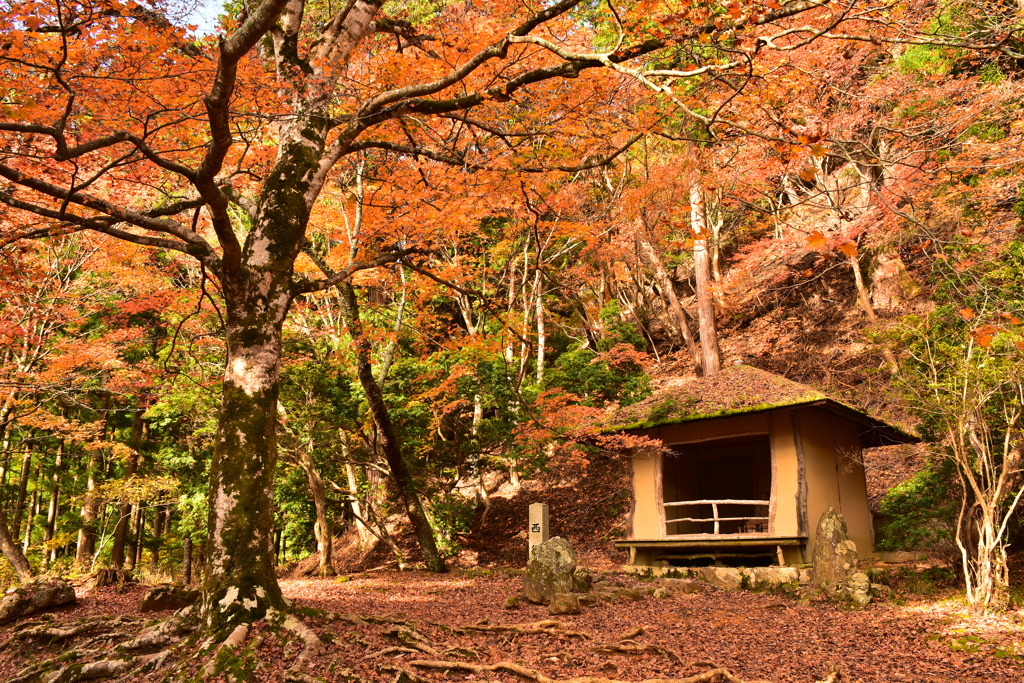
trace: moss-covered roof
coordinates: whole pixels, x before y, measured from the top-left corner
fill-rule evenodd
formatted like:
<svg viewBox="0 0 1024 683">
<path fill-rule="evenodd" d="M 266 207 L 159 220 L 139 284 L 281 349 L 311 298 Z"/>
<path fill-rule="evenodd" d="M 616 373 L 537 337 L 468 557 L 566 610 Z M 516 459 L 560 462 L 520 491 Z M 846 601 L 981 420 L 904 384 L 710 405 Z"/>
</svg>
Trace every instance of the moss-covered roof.
<svg viewBox="0 0 1024 683">
<path fill-rule="evenodd" d="M 663 425 L 677 424 L 765 411 L 799 405 L 816 405 L 861 424 L 864 446 L 912 442 L 918 440 L 901 430 L 869 416 L 811 387 L 748 365 L 732 365 L 710 377 L 698 378 L 694 377 L 676 378 L 663 381 L 648 398 L 636 404 L 619 408 L 609 415 L 602 432 L 643 430 Z"/>
</svg>

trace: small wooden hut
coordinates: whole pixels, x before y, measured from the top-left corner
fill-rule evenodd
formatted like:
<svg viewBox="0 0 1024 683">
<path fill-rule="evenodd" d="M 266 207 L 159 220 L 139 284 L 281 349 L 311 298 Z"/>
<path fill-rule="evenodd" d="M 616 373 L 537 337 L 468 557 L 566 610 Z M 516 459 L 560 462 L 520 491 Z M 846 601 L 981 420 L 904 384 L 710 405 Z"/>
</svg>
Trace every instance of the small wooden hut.
<svg viewBox="0 0 1024 683">
<path fill-rule="evenodd" d="M 728 561 L 738 564 L 793 564 L 807 561 L 813 551 L 815 527 L 822 512 L 831 506 L 842 512 L 862 557 L 873 552 L 873 528 L 866 491 L 862 448 L 914 442 L 918 439 L 895 427 L 829 397 L 815 389 L 748 365 L 734 365 L 709 378 L 683 378 L 667 382 L 646 400 L 614 412 L 608 431 L 621 431 L 651 437 L 664 445 L 632 452 L 633 503 L 628 538 L 615 545 L 629 550 L 630 564 L 657 565 Z"/>
</svg>

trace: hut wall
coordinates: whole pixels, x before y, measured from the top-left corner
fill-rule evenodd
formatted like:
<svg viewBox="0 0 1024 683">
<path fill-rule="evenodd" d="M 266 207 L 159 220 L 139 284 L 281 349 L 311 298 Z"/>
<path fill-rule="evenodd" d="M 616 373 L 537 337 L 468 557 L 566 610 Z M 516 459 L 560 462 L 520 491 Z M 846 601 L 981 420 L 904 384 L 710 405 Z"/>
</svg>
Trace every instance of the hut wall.
<svg viewBox="0 0 1024 683">
<path fill-rule="evenodd" d="M 870 554 L 873 548 L 870 515 L 867 505 L 863 466 L 860 460 L 860 445 L 855 426 L 827 412 L 812 408 L 799 410 L 796 421 L 800 427 L 805 455 L 807 478 L 808 554 L 813 553 L 817 523 L 825 510 L 831 506 L 843 513 L 847 520 L 850 536 L 862 554 Z"/>
</svg>

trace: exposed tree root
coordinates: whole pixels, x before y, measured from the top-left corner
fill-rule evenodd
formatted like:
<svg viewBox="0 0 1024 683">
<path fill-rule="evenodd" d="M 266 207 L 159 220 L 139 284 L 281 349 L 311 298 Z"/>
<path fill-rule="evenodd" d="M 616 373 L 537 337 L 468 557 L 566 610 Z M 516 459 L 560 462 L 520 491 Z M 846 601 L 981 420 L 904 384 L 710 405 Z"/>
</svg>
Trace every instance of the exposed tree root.
<svg viewBox="0 0 1024 683">
<path fill-rule="evenodd" d="M 382 632 L 382 634 L 396 639 L 404 645 L 417 651 L 422 654 L 426 654 L 435 657 L 439 656 L 439 651 L 431 646 L 423 636 L 419 632 L 414 629 L 405 627 L 399 627 Z"/>
<path fill-rule="evenodd" d="M 377 659 L 381 657 L 391 655 L 412 654 L 419 655 L 423 653 L 419 650 L 405 647 L 391 646 L 364 656 L 364 659 Z"/>
<path fill-rule="evenodd" d="M 578 677 L 566 679 L 553 679 L 537 671 L 514 662 L 502 661 L 489 665 L 447 660 L 411 660 L 408 665 L 420 668 L 439 670 L 450 670 L 465 671 L 478 675 L 504 671 L 538 683 L 630 683 L 625 681 L 598 677 Z M 764 681 L 745 681 L 732 674 L 728 669 L 716 667 L 690 677 L 682 678 L 648 679 L 639 683 L 768 683 Z"/>
<path fill-rule="evenodd" d="M 204 666 L 202 670 L 202 675 L 204 679 L 212 677 L 216 672 L 218 662 L 222 657 L 235 651 L 243 644 L 248 635 L 251 624 L 247 623 L 243 623 L 238 625 L 215 649 L 213 654 Z"/>
<path fill-rule="evenodd" d="M 581 632 L 568 630 L 563 628 L 560 622 L 553 620 L 544 620 L 526 624 L 502 625 L 496 625 L 480 624 L 460 627 L 463 631 L 506 632 L 527 635 L 549 635 L 559 637 L 574 637 L 592 641 L 591 635 Z"/>
<path fill-rule="evenodd" d="M 661 646 L 653 644 L 641 644 L 633 640 L 624 640 L 616 644 L 603 644 L 595 646 L 591 649 L 594 653 L 609 654 L 645 654 L 664 655 L 678 663 L 683 663 L 683 658 L 677 651 Z"/>
<path fill-rule="evenodd" d="M 22 624 L 12 631 L 12 636 L 16 639 L 23 641 L 30 640 L 43 640 L 49 642 L 54 642 L 86 635 L 94 635 L 104 633 L 114 633 L 116 637 L 123 634 L 120 630 L 129 627 L 134 627 L 145 620 L 127 617 L 97 617 L 80 621 L 74 624 L 63 626 L 54 625 L 51 619 L 42 619 Z"/>
<path fill-rule="evenodd" d="M 322 651 L 323 647 L 322 641 L 314 632 L 295 616 L 290 614 L 285 616 L 282 626 L 288 631 L 294 634 L 302 640 L 304 648 L 288 670 L 288 675 L 295 676 L 303 675 L 302 670 L 310 661 Z"/>
</svg>

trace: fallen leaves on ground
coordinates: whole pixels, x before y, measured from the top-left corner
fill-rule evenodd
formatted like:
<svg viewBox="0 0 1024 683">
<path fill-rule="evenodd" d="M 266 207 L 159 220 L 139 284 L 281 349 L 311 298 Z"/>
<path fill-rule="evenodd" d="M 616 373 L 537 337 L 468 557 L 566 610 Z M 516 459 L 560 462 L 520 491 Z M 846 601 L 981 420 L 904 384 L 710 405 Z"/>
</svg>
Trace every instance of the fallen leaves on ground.
<svg viewBox="0 0 1024 683">
<path fill-rule="evenodd" d="M 505 599 L 520 592 L 521 580 L 515 569 L 473 569 L 439 576 L 416 572 L 370 572 L 337 579 L 285 580 L 281 588 L 297 607 L 314 609 L 304 619 L 328 644 L 306 671 L 331 682 L 352 675 L 370 681 L 392 681 L 402 668 L 427 681 L 473 681 L 481 678 L 472 672 L 416 668 L 412 661 L 440 659 L 485 664 L 511 661 L 555 679 L 590 676 L 637 681 L 654 678 L 682 678 L 720 665 L 744 680 L 811 682 L 822 678 L 837 664 L 845 681 L 871 683 L 899 681 L 966 682 L 1018 681 L 1024 677 L 1020 644 L 1024 639 L 1024 619 L 1016 612 L 986 618 L 965 616 L 956 601 L 917 602 L 906 605 L 876 604 L 863 611 L 847 611 L 828 604 L 795 600 L 787 595 L 704 589 L 698 593 L 615 604 L 602 602 L 578 615 L 549 617 L 546 607 L 526 604 L 517 610 L 503 610 Z M 54 613 L 62 622 L 95 615 L 135 614 L 144 589 L 135 586 L 122 595 L 110 587 L 82 596 L 77 606 Z M 265 637 L 258 649 L 260 663 L 254 681 L 277 681 L 302 648 L 300 643 Z M 9 674 L 40 653 L 6 648 L 7 634 L 0 629 L 0 673 Z M 507 626 L 528 624 L 555 618 L 563 631 L 585 633 L 589 638 L 561 636 L 548 629 L 468 629 L 477 625 Z M 486 680 L 522 680 L 507 671 L 487 672 Z M 639 582 L 632 575 L 612 575 L 607 579 L 629 587 Z M 618 652 L 602 645 L 633 642 L 635 652 Z M 627 641 L 620 641 L 625 633 L 635 634 Z"/>
</svg>

